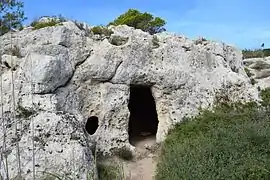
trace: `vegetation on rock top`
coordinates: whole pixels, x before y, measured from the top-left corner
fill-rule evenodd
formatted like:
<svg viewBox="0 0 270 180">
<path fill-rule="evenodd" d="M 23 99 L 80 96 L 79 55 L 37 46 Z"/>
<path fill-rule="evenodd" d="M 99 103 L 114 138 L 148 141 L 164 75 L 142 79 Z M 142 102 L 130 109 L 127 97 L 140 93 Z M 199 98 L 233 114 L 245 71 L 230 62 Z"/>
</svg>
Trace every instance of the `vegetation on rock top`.
<svg viewBox="0 0 270 180">
<path fill-rule="evenodd" d="M 153 34 L 165 31 L 167 30 L 164 27 L 166 23 L 163 19 L 159 17 L 155 17 L 147 12 L 143 13 L 135 9 L 130 9 L 125 13 L 123 14 L 118 17 L 112 22 L 109 23 L 109 25 L 127 25 L 133 27 L 137 29 L 140 29 L 151 34 Z"/>
<path fill-rule="evenodd" d="M 35 20 L 30 24 L 33 28 L 34 30 L 39 29 L 46 27 L 49 27 L 58 25 L 63 22 L 67 21 L 63 16 L 59 15 L 59 16 L 46 17 L 49 19 L 47 21 L 41 22 L 39 20 Z M 39 19 L 41 19 L 40 17 Z"/>
<path fill-rule="evenodd" d="M 109 36 L 114 33 L 113 32 L 113 31 L 109 29 L 105 26 L 95 26 L 90 30 L 94 33 L 92 34 L 99 35 Z"/>
</svg>

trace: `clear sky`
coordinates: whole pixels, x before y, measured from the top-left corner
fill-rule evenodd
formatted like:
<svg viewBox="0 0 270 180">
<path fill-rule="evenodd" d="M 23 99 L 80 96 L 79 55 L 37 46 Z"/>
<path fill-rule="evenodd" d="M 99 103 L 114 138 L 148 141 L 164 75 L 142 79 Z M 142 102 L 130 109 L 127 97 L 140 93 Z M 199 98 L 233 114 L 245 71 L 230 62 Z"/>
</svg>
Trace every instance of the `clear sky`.
<svg viewBox="0 0 270 180">
<path fill-rule="evenodd" d="M 105 25 L 130 8 L 134 8 L 144 12 L 148 12 L 165 19 L 167 23 L 166 27 L 168 31 L 184 35 L 190 38 L 194 38 L 202 36 L 208 39 L 220 41 L 242 48 L 259 48 L 261 43 L 264 42 L 266 47 L 270 48 L 270 0 L 183 0 L 64 0 L 24 0 L 25 6 L 24 10 L 28 19 L 25 23 L 28 23 L 34 19 L 43 15 L 56 15 L 61 14 L 66 17 L 89 23 L 91 25 Z"/>
</svg>

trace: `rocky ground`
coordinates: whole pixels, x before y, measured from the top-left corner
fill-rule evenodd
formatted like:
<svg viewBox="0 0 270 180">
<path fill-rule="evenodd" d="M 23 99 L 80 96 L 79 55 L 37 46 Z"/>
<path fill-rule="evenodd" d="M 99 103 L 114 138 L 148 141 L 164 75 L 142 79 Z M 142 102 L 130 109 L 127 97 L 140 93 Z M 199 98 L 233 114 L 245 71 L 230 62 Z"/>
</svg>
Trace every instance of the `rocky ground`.
<svg viewBox="0 0 270 180">
<path fill-rule="evenodd" d="M 149 180 L 154 179 L 156 166 L 157 162 L 157 157 L 158 145 L 156 144 L 155 137 L 153 136 L 148 136 L 144 137 L 141 137 L 133 142 L 133 144 L 136 148 L 137 153 L 135 158 L 134 161 L 132 161 L 124 163 L 125 165 L 124 172 L 128 175 L 128 179 L 133 180 Z"/>
<path fill-rule="evenodd" d="M 262 89 L 269 87 L 270 81 L 270 57 L 266 57 L 264 58 L 254 58 L 246 59 L 243 61 L 246 68 L 247 74 L 249 75 L 250 79 L 253 79 L 254 83 L 254 85 Z"/>
<path fill-rule="evenodd" d="M 155 178 L 155 176 L 156 172 L 155 172 L 158 159 L 158 155 L 159 145 L 156 143 L 155 136 L 147 136 L 143 137 L 139 137 L 131 142 L 134 146 L 135 150 L 134 157 L 130 160 L 125 160 L 118 157 L 109 158 L 109 159 L 102 160 L 99 162 L 103 164 L 106 166 L 115 166 L 115 164 L 119 164 L 118 165 L 117 167 L 120 172 L 120 176 L 119 179 L 132 180 L 151 180 Z"/>
</svg>

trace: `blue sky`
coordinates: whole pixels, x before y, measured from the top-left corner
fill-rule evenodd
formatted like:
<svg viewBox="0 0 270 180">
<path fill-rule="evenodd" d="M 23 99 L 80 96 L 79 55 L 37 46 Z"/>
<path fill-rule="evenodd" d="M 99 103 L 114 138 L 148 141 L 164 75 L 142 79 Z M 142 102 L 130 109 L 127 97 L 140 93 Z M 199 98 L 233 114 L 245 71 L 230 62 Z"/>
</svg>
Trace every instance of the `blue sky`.
<svg viewBox="0 0 270 180">
<path fill-rule="evenodd" d="M 106 24 L 130 8 L 134 8 L 144 12 L 148 12 L 163 18 L 167 21 L 166 27 L 168 31 L 184 35 L 190 38 L 196 38 L 200 36 L 204 36 L 208 39 L 220 41 L 242 48 L 259 48 L 261 43 L 264 42 L 266 47 L 270 47 L 270 13 L 268 12 L 270 5 L 270 0 L 183 0 L 132 0 L 96 0 L 94 1 L 86 0 L 24 0 L 25 7 L 24 9 L 28 20 L 24 23 L 29 23 L 35 18 L 45 15 L 56 15 L 61 14 L 66 17 L 86 22 L 92 25 L 97 25 Z"/>
</svg>

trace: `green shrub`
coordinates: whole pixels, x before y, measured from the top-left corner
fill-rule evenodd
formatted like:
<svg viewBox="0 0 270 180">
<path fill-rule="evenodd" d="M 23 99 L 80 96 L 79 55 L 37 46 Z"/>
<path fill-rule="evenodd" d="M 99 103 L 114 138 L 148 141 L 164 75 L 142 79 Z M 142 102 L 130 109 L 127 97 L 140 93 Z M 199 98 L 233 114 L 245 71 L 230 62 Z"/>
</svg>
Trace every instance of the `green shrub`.
<svg viewBox="0 0 270 180">
<path fill-rule="evenodd" d="M 24 9 L 23 11 L 24 6 L 24 2 L 19 0 L 1 0 L 0 5 L 0 36 L 10 31 L 10 29 L 21 29 L 22 27 L 23 21 L 27 19 L 25 16 Z"/>
<path fill-rule="evenodd" d="M 56 26 L 59 22 L 55 20 L 51 20 L 48 22 L 35 22 L 31 23 L 31 25 L 33 28 L 35 30 L 47 27 Z"/>
<path fill-rule="evenodd" d="M 259 49 L 252 50 L 248 49 L 244 49 L 242 52 L 243 56 L 243 59 L 253 58 L 257 58 L 262 57 L 262 51 Z"/>
<path fill-rule="evenodd" d="M 253 58 L 257 58 L 266 57 L 270 56 L 270 49 L 262 49 L 264 50 L 259 49 L 255 49 L 253 50 L 249 49 L 245 49 L 242 51 L 243 57 L 243 59 Z"/>
<path fill-rule="evenodd" d="M 33 28 L 35 30 L 47 27 L 53 27 L 51 26 L 61 25 L 61 23 L 67 21 L 67 19 L 65 19 L 62 15 L 58 15 L 58 16 L 47 17 L 50 18 L 52 18 L 46 22 L 40 22 L 37 20 L 35 20 L 30 24 Z"/>
<path fill-rule="evenodd" d="M 203 110 L 198 116 L 191 118 L 186 118 L 183 123 L 178 124 L 174 129 L 170 131 L 165 141 L 162 145 L 160 157 L 157 168 L 156 180 L 176 180 L 183 179 L 187 180 L 200 179 L 205 180 L 228 179 L 232 180 L 237 179 L 253 180 L 258 179 L 270 179 L 270 145 L 269 141 L 270 137 L 270 112 L 260 107 L 254 102 L 245 104 L 235 103 L 229 105 L 223 104 L 218 106 L 212 111 Z M 266 105 L 269 104 L 270 94 L 270 90 L 261 94 Z"/>
<path fill-rule="evenodd" d="M 151 34 L 153 34 L 165 31 L 167 30 L 164 27 L 166 23 L 165 20 L 164 20 L 159 17 L 155 17 L 147 12 L 143 13 L 135 9 L 129 9 L 127 12 L 121 15 L 112 22 L 109 23 L 109 25 L 116 25 L 114 26 L 121 25 L 127 25 L 133 27 L 137 29 L 140 29 Z"/>
<path fill-rule="evenodd" d="M 111 36 L 112 33 L 113 35 L 113 31 L 104 26 L 96 26 L 94 27 L 90 30 L 94 33 L 92 34 L 98 35 Z"/>
<path fill-rule="evenodd" d="M 262 106 L 266 107 L 270 107 L 270 88 L 266 88 L 266 89 L 261 90 L 260 94 L 262 99 Z"/>
<path fill-rule="evenodd" d="M 265 57 L 266 57 L 270 56 L 270 49 L 263 49 L 264 58 Z"/>
</svg>

